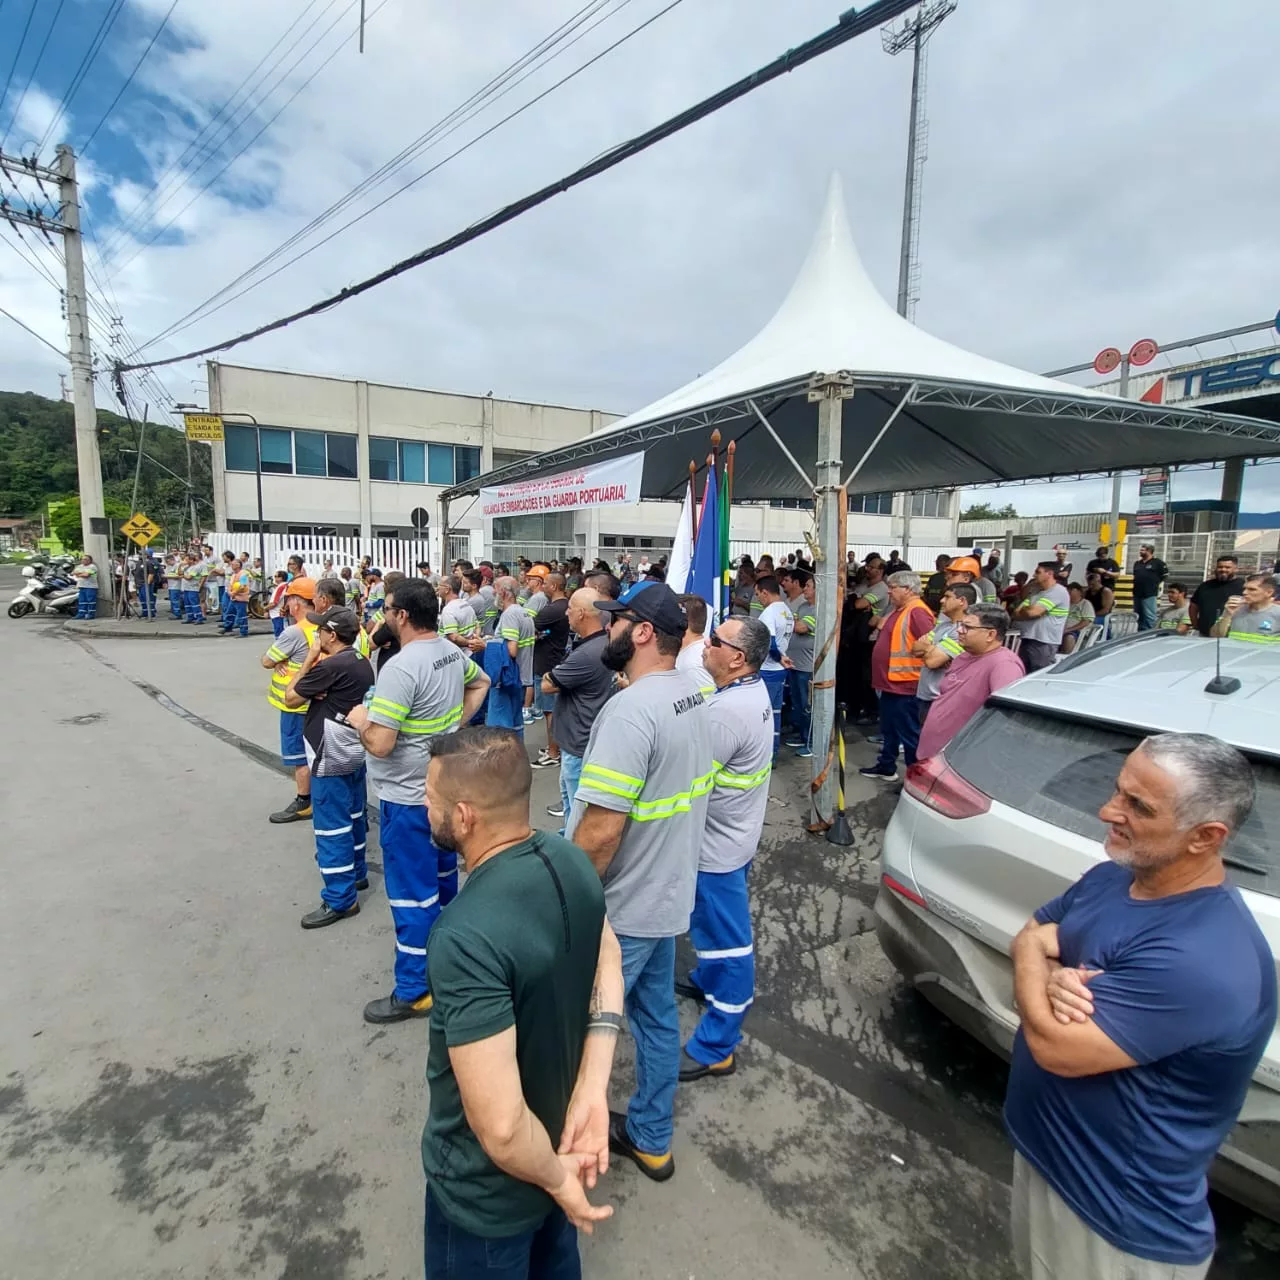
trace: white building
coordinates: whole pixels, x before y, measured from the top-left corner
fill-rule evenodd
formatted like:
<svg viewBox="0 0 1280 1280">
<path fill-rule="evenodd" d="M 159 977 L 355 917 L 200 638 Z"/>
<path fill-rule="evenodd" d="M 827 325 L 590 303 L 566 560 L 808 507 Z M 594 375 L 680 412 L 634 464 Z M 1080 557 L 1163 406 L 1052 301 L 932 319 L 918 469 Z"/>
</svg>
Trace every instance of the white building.
<svg viewBox="0 0 1280 1280">
<path fill-rule="evenodd" d="M 427 538 L 436 564 L 459 555 L 508 559 L 520 554 L 614 559 L 625 549 L 657 555 L 669 549 L 679 515 L 677 503 L 649 502 L 599 511 L 483 519 L 476 504 L 457 503 L 450 513 L 450 545 L 440 548 L 438 495 L 445 487 L 606 428 L 620 416 L 594 410 L 528 403 L 209 362 L 209 410 L 225 416 L 225 442 L 211 445 L 217 529 L 242 534 L 258 528 L 254 435 L 261 435 L 263 531 L 276 534 L 372 538 Z M 735 550 L 784 552 L 802 547 L 812 524 L 811 503 L 734 504 L 730 532 Z M 860 494 L 849 501 L 848 536 L 850 547 L 902 548 L 904 494 Z M 960 495 L 943 492 L 911 494 L 910 546 L 952 548 Z"/>
</svg>

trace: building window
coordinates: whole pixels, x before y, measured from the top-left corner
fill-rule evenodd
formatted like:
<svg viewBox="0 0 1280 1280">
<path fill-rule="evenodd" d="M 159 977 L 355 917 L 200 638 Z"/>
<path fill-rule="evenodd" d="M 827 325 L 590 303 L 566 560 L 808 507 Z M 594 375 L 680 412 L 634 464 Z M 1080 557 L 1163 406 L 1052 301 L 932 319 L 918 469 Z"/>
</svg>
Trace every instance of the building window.
<svg viewBox="0 0 1280 1280">
<path fill-rule="evenodd" d="M 225 466 L 230 471 L 255 472 L 255 433 L 261 438 L 261 468 L 264 473 L 274 474 L 353 479 L 357 477 L 356 439 L 354 435 L 263 427 L 256 433 L 253 427 L 229 423 L 225 429 Z"/>
<path fill-rule="evenodd" d="M 328 434 L 326 438 L 328 449 L 328 474 L 330 478 L 356 479 L 358 475 L 357 462 L 357 439 L 355 435 Z"/>
<path fill-rule="evenodd" d="M 950 494 L 946 492 L 934 491 L 911 493 L 910 498 L 910 512 L 913 517 L 935 518 L 948 516 L 950 507 Z"/>
<path fill-rule="evenodd" d="M 397 441 L 385 438 L 369 437 L 370 479 L 395 482 L 399 477 Z"/>
<path fill-rule="evenodd" d="M 528 457 L 535 456 L 534 451 L 522 450 L 506 450 L 495 448 L 493 452 L 493 469 L 498 470 Z"/>
<path fill-rule="evenodd" d="M 328 472 L 326 457 L 326 438 L 324 433 L 308 431 L 294 431 L 295 473 L 301 476 L 325 477 Z"/>
<path fill-rule="evenodd" d="M 893 492 L 879 492 L 853 495 L 848 498 L 847 507 L 848 513 L 856 513 L 880 515 L 892 515 Z"/>
<path fill-rule="evenodd" d="M 471 479 L 480 474 L 481 468 L 481 448 L 472 446 L 455 446 L 455 483 L 460 483 Z"/>
<path fill-rule="evenodd" d="M 263 473 L 280 474 L 291 474 L 293 470 L 292 447 L 291 433 L 287 430 L 261 429 L 260 433 L 261 449 L 261 469 Z"/>
<path fill-rule="evenodd" d="M 775 509 L 804 510 L 814 510 L 814 498 L 786 498 L 769 500 L 768 507 Z"/>
<path fill-rule="evenodd" d="M 399 445 L 400 478 L 403 483 L 426 483 L 426 447 L 423 443 L 402 441 Z"/>
<path fill-rule="evenodd" d="M 398 529 L 382 529 L 374 531 L 374 537 L 378 539 L 398 540 L 400 536 Z"/>
<path fill-rule="evenodd" d="M 428 456 L 428 484 L 449 486 L 454 483 L 454 451 L 452 446 L 433 444 L 429 444 L 427 448 Z"/>
<path fill-rule="evenodd" d="M 226 423 L 225 430 L 225 466 L 229 470 L 254 472 L 256 468 L 256 454 L 255 431 L 253 427 Z"/>
</svg>

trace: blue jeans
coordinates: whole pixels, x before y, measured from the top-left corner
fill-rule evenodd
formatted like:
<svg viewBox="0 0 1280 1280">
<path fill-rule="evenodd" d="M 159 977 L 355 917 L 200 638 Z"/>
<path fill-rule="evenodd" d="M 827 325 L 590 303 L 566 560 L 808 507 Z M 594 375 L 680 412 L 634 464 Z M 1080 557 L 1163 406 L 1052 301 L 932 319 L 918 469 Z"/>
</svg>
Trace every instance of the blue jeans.
<svg viewBox="0 0 1280 1280">
<path fill-rule="evenodd" d="M 781 712 L 784 694 L 787 684 L 788 673 L 785 668 L 761 670 L 760 674 L 768 690 L 773 711 L 774 732 L 773 737 L 773 758 L 777 758 L 781 735 Z"/>
<path fill-rule="evenodd" d="M 479 1237 L 453 1224 L 442 1214 L 429 1185 L 426 1189 L 424 1262 L 426 1280 L 478 1280 L 482 1276 L 495 1280 L 579 1280 L 582 1275 L 576 1231 L 558 1206 L 534 1229 L 511 1236 L 496 1238 Z"/>
<path fill-rule="evenodd" d="M 169 603 L 171 612 L 171 617 L 176 620 L 181 620 L 183 616 L 183 594 L 182 590 L 171 586 L 168 590 Z"/>
<path fill-rule="evenodd" d="M 96 617 L 98 588 L 90 588 L 80 587 L 77 593 L 77 611 L 75 617 L 79 619 L 92 619 Z"/>
<path fill-rule="evenodd" d="M 791 708 L 792 726 L 795 738 L 809 743 L 811 729 L 810 692 L 813 673 L 794 670 L 787 671 Z"/>
<path fill-rule="evenodd" d="M 754 997 L 754 949 L 747 883 L 750 863 L 735 871 L 723 873 L 698 871 L 696 896 L 689 931 L 698 961 L 689 979 L 706 993 L 706 1008 L 695 1031 L 685 1047 L 688 1055 L 708 1067 L 722 1062 L 733 1053 L 741 1039 L 743 1022 Z"/>
<path fill-rule="evenodd" d="M 348 775 L 312 777 L 313 828 L 316 839 L 316 858 L 323 880 L 321 900 L 335 911 L 349 909 L 357 900 L 356 881 L 367 878 L 365 824 L 365 770 Z"/>
<path fill-rule="evenodd" d="M 583 757 L 570 754 L 562 749 L 560 757 L 560 788 L 563 808 L 567 817 L 571 809 L 580 781 L 583 765 Z"/>
<path fill-rule="evenodd" d="M 883 771 L 896 770 L 898 747 L 902 746 L 905 763 L 909 767 L 917 762 L 917 752 L 920 730 L 919 716 L 915 693 L 899 694 L 880 691 L 880 726 L 883 739 L 876 765 Z"/>
<path fill-rule="evenodd" d="M 452 863 L 453 879 L 448 895 L 450 900 L 456 891 L 456 854 L 444 854 L 433 843 L 425 804 L 407 805 L 384 801 L 380 805 L 384 882 L 396 934 L 395 995 L 402 1001 L 415 1002 L 428 993 L 427 946 L 430 931 L 441 911 L 441 873 L 445 864 Z"/>
<path fill-rule="evenodd" d="M 1158 597 L 1154 596 L 1134 600 L 1135 606 L 1138 616 L 1138 630 L 1143 631 L 1155 629 L 1157 618 Z"/>
<path fill-rule="evenodd" d="M 624 1008 L 635 1046 L 636 1088 L 627 1107 L 627 1132 L 632 1142 L 643 1152 L 663 1156 L 671 1149 L 674 1101 L 678 1083 L 680 1055 L 680 1028 L 674 990 L 675 938 L 640 938 L 620 935 L 624 983 Z"/>
</svg>

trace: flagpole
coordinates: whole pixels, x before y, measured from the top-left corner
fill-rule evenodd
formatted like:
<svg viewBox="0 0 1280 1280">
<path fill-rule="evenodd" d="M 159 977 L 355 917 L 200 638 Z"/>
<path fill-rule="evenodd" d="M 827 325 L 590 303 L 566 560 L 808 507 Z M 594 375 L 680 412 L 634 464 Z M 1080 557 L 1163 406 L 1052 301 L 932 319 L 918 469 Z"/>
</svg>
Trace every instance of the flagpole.
<svg viewBox="0 0 1280 1280">
<path fill-rule="evenodd" d="M 696 464 L 692 459 L 689 464 L 689 482 L 691 498 L 691 522 L 693 541 L 694 546 L 696 547 L 698 528 L 698 503 L 696 489 Z"/>
<path fill-rule="evenodd" d="M 731 561 L 730 546 L 731 524 L 731 509 L 736 448 L 736 441 L 730 439 L 726 451 L 724 501 L 724 510 L 725 544 L 723 549 L 724 563 L 722 567 L 723 575 L 727 578 Z M 721 605 L 722 618 L 728 618 L 730 611 L 729 599 L 732 591 L 731 585 L 727 582 L 723 585 Z"/>
</svg>

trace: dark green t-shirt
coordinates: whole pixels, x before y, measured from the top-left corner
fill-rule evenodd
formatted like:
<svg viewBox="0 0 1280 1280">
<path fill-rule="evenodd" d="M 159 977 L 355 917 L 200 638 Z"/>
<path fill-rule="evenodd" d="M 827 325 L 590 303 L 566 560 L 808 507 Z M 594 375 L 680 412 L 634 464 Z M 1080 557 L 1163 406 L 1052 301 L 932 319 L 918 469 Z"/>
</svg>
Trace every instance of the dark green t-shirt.
<svg viewBox="0 0 1280 1280">
<path fill-rule="evenodd" d="M 429 1110 L 422 1142 L 423 1165 L 433 1193 L 444 1215 L 457 1226 L 482 1237 L 499 1238 L 533 1229 L 555 1206 L 542 1189 L 507 1175 L 491 1162 L 467 1123 L 447 1049 L 487 1039 L 515 1025 L 519 1071 L 525 1100 L 547 1131 L 553 1145 L 558 1143 L 581 1057 L 605 911 L 601 880 L 584 852 L 556 834 L 539 832 L 481 865 L 434 924 L 427 950 L 433 997 L 427 1066 Z"/>
</svg>

